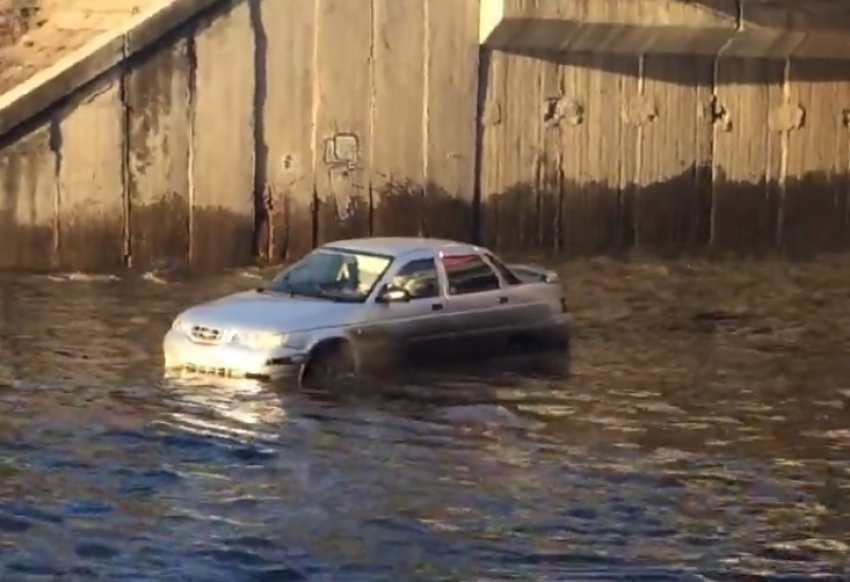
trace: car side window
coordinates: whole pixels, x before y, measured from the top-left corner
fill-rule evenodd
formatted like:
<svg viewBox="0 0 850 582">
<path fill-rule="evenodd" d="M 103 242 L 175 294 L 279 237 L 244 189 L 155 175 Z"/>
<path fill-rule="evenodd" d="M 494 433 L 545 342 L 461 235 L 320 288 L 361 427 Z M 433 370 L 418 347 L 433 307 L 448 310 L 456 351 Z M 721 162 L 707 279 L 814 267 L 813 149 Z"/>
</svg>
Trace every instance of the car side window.
<svg viewBox="0 0 850 582">
<path fill-rule="evenodd" d="M 502 277 L 504 281 L 510 285 L 518 285 L 523 282 L 499 259 L 491 253 L 487 253 L 486 256 L 490 262 L 497 270 Z"/>
<path fill-rule="evenodd" d="M 429 258 L 410 261 L 399 269 L 392 281 L 393 286 L 405 289 L 412 299 L 421 299 L 438 297 L 441 293 L 435 260 Z"/>
<path fill-rule="evenodd" d="M 500 288 L 500 283 L 496 274 L 488 264 L 476 254 L 444 257 L 442 261 L 447 275 L 450 295 L 461 295 L 496 290 Z"/>
</svg>

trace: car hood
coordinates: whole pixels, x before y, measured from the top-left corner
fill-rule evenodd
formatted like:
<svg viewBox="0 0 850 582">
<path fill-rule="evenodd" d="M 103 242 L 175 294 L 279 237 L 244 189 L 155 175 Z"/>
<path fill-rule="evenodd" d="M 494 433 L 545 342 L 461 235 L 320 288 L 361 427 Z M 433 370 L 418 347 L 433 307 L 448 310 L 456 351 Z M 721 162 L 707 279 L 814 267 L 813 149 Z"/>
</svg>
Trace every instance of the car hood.
<svg viewBox="0 0 850 582">
<path fill-rule="evenodd" d="M 362 304 L 352 303 L 337 303 L 328 300 L 297 297 L 292 297 L 275 293 L 262 293 L 255 291 L 249 291 L 232 295 L 193 307 L 185 311 L 180 317 L 191 324 L 232 329 L 248 329 L 256 331 L 273 331 L 282 332 L 299 331 L 323 327 L 343 325 L 353 322 L 362 308 Z"/>
</svg>

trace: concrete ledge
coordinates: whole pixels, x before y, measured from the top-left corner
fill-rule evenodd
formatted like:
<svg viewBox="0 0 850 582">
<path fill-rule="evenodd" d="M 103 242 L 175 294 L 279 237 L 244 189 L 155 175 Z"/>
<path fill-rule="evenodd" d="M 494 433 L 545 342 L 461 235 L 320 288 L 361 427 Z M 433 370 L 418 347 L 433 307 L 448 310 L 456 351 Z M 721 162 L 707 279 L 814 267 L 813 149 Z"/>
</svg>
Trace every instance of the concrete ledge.
<svg viewBox="0 0 850 582">
<path fill-rule="evenodd" d="M 508 50 L 541 50 L 562 52 L 569 51 L 617 53 L 643 53 L 662 52 L 696 54 L 716 54 L 730 40 L 737 30 L 737 19 L 723 12 L 665 0 L 547 0 L 540 2 L 532 0 L 481 0 L 480 42 L 486 46 Z"/>
<path fill-rule="evenodd" d="M 568 51 L 636 54 L 649 53 L 772 58 L 811 58 L 850 59 L 850 4 L 824 3 L 784 5 L 743 2 L 740 6 L 737 0 L 598 0 L 481 0 L 480 43 L 489 47 L 507 50 L 564 52 Z"/>
<path fill-rule="evenodd" d="M 111 68 L 132 54 L 148 46 L 159 38 L 185 22 L 193 15 L 222 0 L 163 0 L 159 4 L 128 19 L 123 26 L 107 31 L 47 69 L 41 71 L 13 89 L 0 96 L 0 135 L 4 135 L 21 123 L 36 115 Z"/>
</svg>

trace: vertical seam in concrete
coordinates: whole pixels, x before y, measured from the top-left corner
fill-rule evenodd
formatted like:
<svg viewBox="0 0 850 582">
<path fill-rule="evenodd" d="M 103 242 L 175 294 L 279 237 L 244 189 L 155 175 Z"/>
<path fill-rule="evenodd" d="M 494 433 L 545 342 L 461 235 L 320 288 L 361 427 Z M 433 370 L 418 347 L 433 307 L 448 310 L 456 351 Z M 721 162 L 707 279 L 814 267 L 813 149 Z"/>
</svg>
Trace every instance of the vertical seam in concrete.
<svg viewBox="0 0 850 582">
<path fill-rule="evenodd" d="M 476 72 L 477 76 L 476 87 L 476 99 L 474 147 L 473 156 L 473 187 L 471 239 L 474 244 L 481 244 L 482 238 L 482 192 L 485 124 L 484 120 L 488 83 L 488 77 L 490 73 L 491 54 L 490 49 L 483 46 L 478 46 Z M 544 77 L 541 75 L 541 85 Z"/>
<path fill-rule="evenodd" d="M 779 196 L 777 212 L 776 237 L 774 243 L 778 249 L 782 249 L 782 242 L 784 234 L 786 191 L 786 185 L 788 162 L 790 129 L 783 129 L 780 134 L 780 159 L 779 174 L 777 177 Z M 779 106 L 784 106 L 790 102 L 791 84 L 790 86 L 791 68 L 791 59 L 789 58 L 784 61 L 782 87 L 782 104 Z M 768 152 L 771 139 L 770 132 L 770 128 L 768 128 Z M 770 158 L 768 158 L 768 166 L 770 163 Z M 768 185 L 770 180 L 768 176 Z"/>
<path fill-rule="evenodd" d="M 708 243 L 709 249 L 715 244 L 716 227 L 716 189 L 717 165 L 716 161 L 717 153 L 718 124 L 712 116 L 712 126 L 709 170 L 710 194 L 709 232 Z M 742 0 L 736 0 L 736 29 L 723 45 L 719 48 L 713 62 L 712 75 L 712 87 L 711 98 L 714 108 L 719 102 L 718 90 L 719 66 L 724 54 L 739 32 L 743 30 L 744 25 Z"/>
<path fill-rule="evenodd" d="M 713 59 L 712 70 L 710 106 L 713 110 L 710 112 L 711 118 L 711 138 L 709 168 L 710 194 L 709 201 L 710 205 L 709 218 L 709 226 L 708 245 L 710 249 L 715 244 L 716 217 L 716 201 L 717 151 L 718 126 L 717 121 L 714 117 L 715 113 L 714 109 L 718 106 L 719 98 L 717 91 L 718 86 L 720 54 Z"/>
<path fill-rule="evenodd" d="M 122 153 L 121 160 L 121 183 L 124 206 L 123 227 L 124 248 L 123 255 L 124 267 L 132 268 L 132 245 L 131 220 L 132 204 L 130 188 L 130 110 L 128 82 L 130 72 L 128 66 L 128 60 L 130 55 L 128 34 L 125 33 L 122 38 L 122 60 L 120 65 L 119 94 L 122 115 L 121 140 Z"/>
<path fill-rule="evenodd" d="M 421 3 L 423 7 L 423 16 L 424 29 L 423 40 L 424 44 L 423 51 L 423 92 L 422 115 L 422 165 L 423 187 L 419 195 L 425 197 L 427 186 L 430 182 L 428 147 L 429 143 L 429 125 L 430 115 L 429 100 L 431 64 L 430 37 L 430 1 L 425 1 Z M 420 229 L 423 227 L 420 223 Z"/>
<path fill-rule="evenodd" d="M 319 201 L 317 185 L 318 149 L 318 121 L 321 95 L 319 85 L 318 64 L 321 17 L 321 0 L 313 0 L 314 4 L 312 60 L 311 67 L 313 73 L 311 77 L 311 152 L 312 180 L 313 188 L 311 204 L 312 236 L 311 247 L 316 247 L 319 239 Z"/>
<path fill-rule="evenodd" d="M 266 142 L 265 117 L 268 89 L 267 79 L 268 49 L 268 37 L 262 17 L 261 0 L 249 0 L 249 17 L 253 34 L 254 48 L 253 54 L 254 60 L 253 131 L 253 213 L 253 231 L 252 252 L 256 255 L 261 255 L 265 252 L 268 261 L 272 261 L 273 227 L 272 216 L 274 207 L 273 194 L 268 189 L 268 147 Z M 262 237 L 261 231 L 264 226 L 267 231 L 267 249 L 260 249 Z"/>
<path fill-rule="evenodd" d="M 639 250 L 641 243 L 639 226 L 640 222 L 639 217 L 639 208 L 638 199 L 641 195 L 642 186 L 641 182 L 643 158 L 644 130 L 644 123 L 639 123 L 637 129 L 636 137 L 635 168 L 635 174 L 632 181 L 638 185 L 635 191 L 635 200 L 633 201 L 632 220 L 632 225 L 633 247 Z M 638 61 L 638 69 L 637 86 L 638 94 L 642 100 L 645 96 L 645 87 L 646 83 L 645 74 L 645 54 L 640 54 Z M 623 184 L 623 180 L 621 175 L 619 187 L 622 191 Z M 621 199 L 621 206 L 622 208 L 623 202 Z M 623 194 L 621 190 L 621 198 Z"/>
<path fill-rule="evenodd" d="M 376 97 L 375 68 L 375 50 L 376 24 L 377 14 L 375 0 L 370 0 L 370 33 L 369 56 L 369 103 L 368 126 L 368 151 L 369 161 L 368 170 L 366 174 L 368 182 L 367 190 L 369 207 L 368 218 L 368 231 L 370 236 L 374 236 L 375 204 L 373 186 L 374 179 L 373 171 Z"/>
<path fill-rule="evenodd" d="M 62 152 L 62 134 L 60 113 L 56 112 L 51 116 L 48 129 L 49 135 L 49 147 L 54 156 L 54 169 L 55 181 L 54 204 L 54 218 L 51 262 L 57 268 L 60 264 L 61 230 L 61 173 L 63 161 Z"/>
<path fill-rule="evenodd" d="M 187 49 L 188 72 L 187 79 L 188 87 L 187 96 L 188 134 L 187 181 L 189 201 L 188 230 L 189 239 L 188 250 L 188 261 L 190 265 L 194 264 L 195 216 L 195 178 L 194 174 L 195 160 L 196 107 L 197 103 L 196 93 L 197 87 L 197 66 L 196 29 L 191 29 L 187 37 Z"/>
</svg>

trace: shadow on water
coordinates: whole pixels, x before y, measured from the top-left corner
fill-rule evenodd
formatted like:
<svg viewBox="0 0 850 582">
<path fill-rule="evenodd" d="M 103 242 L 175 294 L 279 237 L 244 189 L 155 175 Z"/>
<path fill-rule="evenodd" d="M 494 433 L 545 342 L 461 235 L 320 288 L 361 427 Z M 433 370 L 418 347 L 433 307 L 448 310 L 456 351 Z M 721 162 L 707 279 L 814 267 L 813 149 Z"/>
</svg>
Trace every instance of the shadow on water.
<svg viewBox="0 0 850 582">
<path fill-rule="evenodd" d="M 575 314 L 577 334 L 568 377 L 528 372 L 525 361 L 415 372 L 394 380 L 331 393 L 255 382 L 163 377 L 158 346 L 173 314 L 188 304 L 254 285 L 257 273 L 239 272 L 217 277 L 166 283 L 151 279 L 54 281 L 22 277 L 0 282 L 0 561 L 4 579 L 48 577 L 172 580 L 390 580 L 737 579 L 763 576 L 840 579 L 847 574 L 850 478 L 846 350 L 850 345 L 846 258 L 818 264 L 580 261 L 560 267 Z"/>
</svg>

